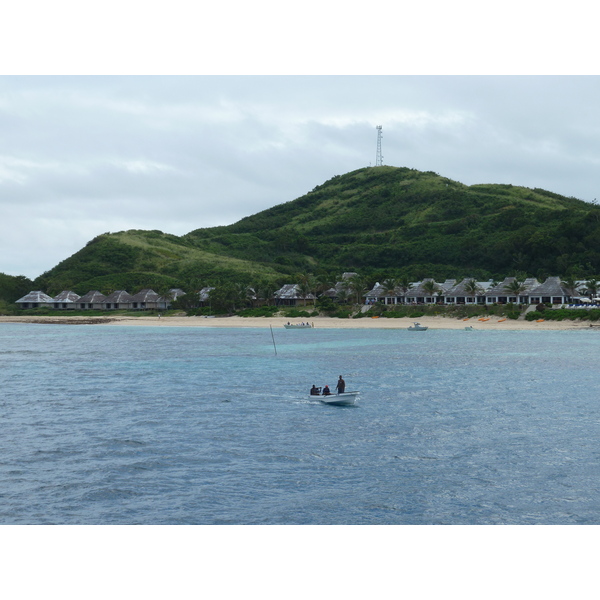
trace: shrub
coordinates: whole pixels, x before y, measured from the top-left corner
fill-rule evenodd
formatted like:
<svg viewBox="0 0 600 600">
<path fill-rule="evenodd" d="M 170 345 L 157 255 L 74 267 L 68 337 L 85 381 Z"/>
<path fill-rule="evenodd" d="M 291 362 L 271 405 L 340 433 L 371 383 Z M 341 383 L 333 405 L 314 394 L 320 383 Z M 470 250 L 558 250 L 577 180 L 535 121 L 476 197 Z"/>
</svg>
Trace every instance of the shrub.
<svg viewBox="0 0 600 600">
<path fill-rule="evenodd" d="M 525 317 L 527 321 L 533 321 L 542 318 L 544 318 L 544 314 L 537 310 L 529 313 Z"/>
<path fill-rule="evenodd" d="M 293 308 L 284 311 L 284 316 L 287 318 L 297 318 L 302 317 L 307 318 L 311 316 L 309 312 L 305 310 L 301 311 L 295 308 Z"/>
<path fill-rule="evenodd" d="M 278 312 L 279 312 L 280 308 L 275 306 L 263 306 L 261 307 L 244 309 L 238 312 L 238 316 L 245 317 L 271 317 Z"/>
<path fill-rule="evenodd" d="M 350 310 L 340 309 L 331 315 L 332 317 L 337 318 L 349 318 L 351 314 L 352 314 Z"/>
</svg>

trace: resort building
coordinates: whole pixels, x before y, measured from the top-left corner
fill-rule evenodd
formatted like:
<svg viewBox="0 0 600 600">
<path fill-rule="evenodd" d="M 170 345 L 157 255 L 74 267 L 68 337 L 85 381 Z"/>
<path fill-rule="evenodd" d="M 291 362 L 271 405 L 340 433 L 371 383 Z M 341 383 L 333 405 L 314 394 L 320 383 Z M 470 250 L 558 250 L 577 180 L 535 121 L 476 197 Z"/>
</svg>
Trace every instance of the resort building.
<svg viewBox="0 0 600 600">
<path fill-rule="evenodd" d="M 151 289 L 144 289 L 131 297 L 131 309 L 137 310 L 158 309 L 158 307 L 160 297 L 158 293 Z"/>
<path fill-rule="evenodd" d="M 571 301 L 571 296 L 562 284 L 559 277 L 548 277 L 544 283 L 531 290 L 529 297 L 529 303 L 532 304 L 546 303 L 553 304 L 564 304 Z"/>
<path fill-rule="evenodd" d="M 535 278 L 528 278 L 519 283 L 515 277 L 506 277 L 500 283 L 476 281 L 468 277 L 457 283 L 456 279 L 448 279 L 439 284 L 431 277 L 400 287 L 391 279 L 382 284 L 378 282 L 362 296 L 366 305 L 381 303 L 388 305 L 466 305 L 471 306 L 501 304 L 538 304 L 565 305 L 573 302 L 581 304 L 600 302 L 597 292 L 598 282 L 590 280 L 589 290 L 586 281 L 579 281 L 572 285 L 574 289 L 568 289 L 559 277 L 548 277 L 542 284 Z M 46 307 L 62 310 L 70 309 L 87 310 L 168 310 L 173 301 L 186 294 L 180 289 L 172 289 L 162 297 L 151 289 L 144 289 L 132 296 L 122 289 L 105 296 L 95 289 L 80 297 L 72 291 L 64 291 L 53 298 L 41 291 L 33 291 L 15 302 L 22 309 Z M 300 306 L 315 305 L 316 294 L 303 292 L 300 284 L 286 284 L 272 295 L 276 306 Z M 349 282 L 356 273 L 344 273 L 344 279 L 322 294 L 342 302 L 352 297 Z M 204 287 L 198 293 L 198 307 L 210 306 L 210 293 L 216 288 Z M 247 288 L 247 302 L 257 303 L 256 292 L 251 288 Z M 581 297 L 587 294 L 589 298 Z"/>
<path fill-rule="evenodd" d="M 80 297 L 77 303 L 77 308 L 82 309 L 93 309 L 100 310 L 104 309 L 104 305 L 106 301 L 106 297 L 97 290 L 93 290 L 84 295 L 85 296 Z"/>
<path fill-rule="evenodd" d="M 322 295 L 331 298 L 332 300 L 336 300 L 347 296 L 351 293 L 350 290 L 350 280 L 359 274 L 352 272 L 346 272 L 342 274 L 342 281 L 337 282 L 333 287 L 325 291 Z"/>
<path fill-rule="evenodd" d="M 123 290 L 119 290 L 114 292 L 105 298 L 104 303 L 104 308 L 108 310 L 126 309 L 130 309 L 132 306 L 132 296 L 127 292 Z"/>
<path fill-rule="evenodd" d="M 310 293 L 305 294 L 300 291 L 300 286 L 297 284 L 286 284 L 279 289 L 274 295 L 276 305 L 291 306 L 299 306 L 301 301 L 303 306 L 315 303 L 316 298 L 314 294 Z"/>
<path fill-rule="evenodd" d="M 75 309 L 77 301 L 79 300 L 80 296 L 71 291 L 64 291 L 59 294 L 53 298 L 53 308 L 62 310 Z"/>
<path fill-rule="evenodd" d="M 372 290 L 368 291 L 365 297 L 365 304 L 369 305 L 374 304 L 379 301 L 386 303 L 385 286 L 384 286 L 378 282 L 376 282 Z"/>
<path fill-rule="evenodd" d="M 198 292 L 199 300 L 199 307 L 210 306 L 210 292 L 214 290 L 214 287 L 204 287 Z"/>
<path fill-rule="evenodd" d="M 548 277 L 542 285 L 536 278 L 526 278 L 519 287 L 515 277 L 507 277 L 501 282 L 494 285 L 492 281 L 481 282 L 467 277 L 457 284 L 455 280 L 447 280 L 440 285 L 432 279 L 424 279 L 423 281 L 411 283 L 411 287 L 405 292 L 397 288 L 390 290 L 378 282 L 366 295 L 365 304 L 380 302 L 386 304 L 428 304 L 441 303 L 449 305 L 460 304 L 468 305 L 515 304 L 537 304 L 542 303 L 556 305 L 567 304 L 576 297 L 562 283 L 559 277 Z M 580 288 L 585 289 L 585 282 L 578 282 Z"/>
<path fill-rule="evenodd" d="M 26 309 L 42 307 L 52 307 L 54 302 L 53 298 L 41 291 L 32 291 L 25 296 L 14 302 L 21 307 L 19 308 Z"/>
<path fill-rule="evenodd" d="M 524 280 L 520 290 L 517 294 L 514 288 L 515 282 L 517 281 L 516 277 L 507 277 L 501 282 L 490 288 L 486 293 L 486 304 L 493 304 L 497 303 L 502 304 L 510 303 L 521 304 L 530 304 L 530 294 L 532 290 L 540 285 L 536 278 L 528 278 Z"/>
</svg>

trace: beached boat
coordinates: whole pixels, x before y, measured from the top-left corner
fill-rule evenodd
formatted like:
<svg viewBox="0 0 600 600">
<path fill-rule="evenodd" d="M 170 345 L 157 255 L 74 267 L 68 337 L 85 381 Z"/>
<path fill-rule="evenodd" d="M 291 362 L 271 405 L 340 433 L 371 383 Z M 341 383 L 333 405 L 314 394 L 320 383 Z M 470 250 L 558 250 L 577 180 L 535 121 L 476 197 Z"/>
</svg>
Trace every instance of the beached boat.
<svg viewBox="0 0 600 600">
<path fill-rule="evenodd" d="M 423 326 L 419 324 L 421 323 L 415 322 L 413 326 L 408 327 L 409 332 L 410 331 L 425 331 L 429 328 L 427 326 Z"/>
<path fill-rule="evenodd" d="M 352 391 L 338 394 L 320 395 L 309 395 L 309 399 L 314 400 L 318 400 L 326 404 L 342 406 L 350 406 L 356 404 L 360 393 L 359 391 Z"/>
<path fill-rule="evenodd" d="M 305 329 L 314 328 L 312 327 L 314 326 L 309 323 L 307 323 L 293 324 L 288 323 L 283 326 L 287 329 Z"/>
</svg>

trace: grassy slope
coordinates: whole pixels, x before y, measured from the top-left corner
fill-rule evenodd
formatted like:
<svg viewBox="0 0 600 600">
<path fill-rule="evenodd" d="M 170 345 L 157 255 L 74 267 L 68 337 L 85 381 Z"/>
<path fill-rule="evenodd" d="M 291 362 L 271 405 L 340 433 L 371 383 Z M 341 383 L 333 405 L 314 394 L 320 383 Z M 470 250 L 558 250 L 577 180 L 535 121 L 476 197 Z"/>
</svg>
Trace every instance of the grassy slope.
<svg viewBox="0 0 600 600">
<path fill-rule="evenodd" d="M 133 230 L 98 236 L 82 249 L 37 279 L 35 283 L 53 294 L 64 289 L 71 289 L 79 293 L 84 293 L 91 289 L 98 289 L 105 292 L 117 289 L 138 290 L 144 287 L 164 288 L 177 287 L 188 287 L 197 288 L 209 281 L 220 277 L 229 278 L 243 277 L 254 278 L 274 278 L 281 274 L 266 266 L 237 258 L 213 254 L 192 246 L 183 239 L 156 231 Z"/>
</svg>

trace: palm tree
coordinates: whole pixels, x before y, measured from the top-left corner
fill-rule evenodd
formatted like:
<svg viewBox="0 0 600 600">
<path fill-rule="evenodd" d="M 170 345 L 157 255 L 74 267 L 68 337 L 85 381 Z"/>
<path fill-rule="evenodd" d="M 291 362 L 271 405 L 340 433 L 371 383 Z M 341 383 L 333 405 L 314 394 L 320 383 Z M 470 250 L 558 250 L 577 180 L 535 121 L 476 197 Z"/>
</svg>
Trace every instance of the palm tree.
<svg viewBox="0 0 600 600">
<path fill-rule="evenodd" d="M 504 286 L 504 290 L 510 294 L 516 296 L 518 304 L 519 302 L 519 298 L 520 294 L 524 292 L 526 288 L 524 281 L 516 278 Z"/>
<path fill-rule="evenodd" d="M 339 304 L 345 304 L 347 301 L 350 295 L 350 291 L 347 285 L 343 284 L 337 291 L 337 300 Z"/>
<path fill-rule="evenodd" d="M 335 288 L 336 281 L 328 274 L 322 273 L 316 277 L 316 290 L 319 295 L 326 291 L 331 290 L 329 289 Z"/>
<path fill-rule="evenodd" d="M 568 275 L 565 279 L 561 279 L 561 286 L 566 290 L 567 294 L 571 297 L 576 296 L 578 292 L 577 287 L 578 289 L 579 285 L 575 278 L 571 275 Z"/>
<path fill-rule="evenodd" d="M 303 273 L 295 275 L 298 280 L 298 289 L 300 293 L 303 297 L 303 303 L 306 307 L 306 302 L 307 296 L 316 291 L 317 281 L 315 277 L 310 273 Z"/>
<path fill-rule="evenodd" d="M 594 278 L 587 280 L 586 285 L 587 293 L 590 297 L 591 298 L 596 297 L 598 290 L 600 287 L 600 282 L 596 279 Z"/>
<path fill-rule="evenodd" d="M 396 291 L 399 286 L 398 284 L 398 280 L 394 278 L 386 278 L 383 283 L 383 287 L 385 296 L 392 295 L 396 296 L 397 292 Z"/>
<path fill-rule="evenodd" d="M 368 290 L 366 283 L 366 279 L 362 276 L 358 275 L 353 275 L 349 280 L 348 285 L 350 292 L 355 294 L 356 300 L 356 304 L 362 304 L 362 298 Z"/>
<path fill-rule="evenodd" d="M 257 299 L 262 297 L 266 302 L 267 306 L 271 306 L 271 300 L 273 299 L 274 293 L 280 288 L 273 281 L 265 279 L 260 279 L 257 283 L 255 287 Z"/>
<path fill-rule="evenodd" d="M 439 285 L 432 279 L 428 279 L 423 283 L 422 288 L 427 295 L 432 297 L 439 293 L 441 289 Z"/>
<path fill-rule="evenodd" d="M 413 287 L 408 276 L 404 275 L 398 280 L 398 286 L 403 293 L 404 295 Z"/>
</svg>

